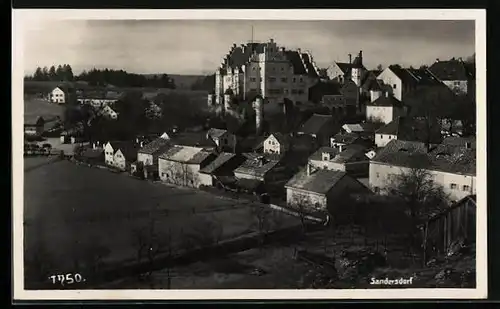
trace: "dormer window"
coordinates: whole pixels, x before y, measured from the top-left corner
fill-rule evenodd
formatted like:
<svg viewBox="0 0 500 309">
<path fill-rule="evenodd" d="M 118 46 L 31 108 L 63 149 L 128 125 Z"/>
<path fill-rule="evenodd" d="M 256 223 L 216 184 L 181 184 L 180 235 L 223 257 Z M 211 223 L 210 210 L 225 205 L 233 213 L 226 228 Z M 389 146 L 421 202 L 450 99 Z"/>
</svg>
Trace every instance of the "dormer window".
<svg viewBox="0 0 500 309">
<path fill-rule="evenodd" d="M 329 161 L 330 159 L 330 153 L 326 152 L 323 152 L 322 155 L 322 160 L 325 161 Z"/>
</svg>

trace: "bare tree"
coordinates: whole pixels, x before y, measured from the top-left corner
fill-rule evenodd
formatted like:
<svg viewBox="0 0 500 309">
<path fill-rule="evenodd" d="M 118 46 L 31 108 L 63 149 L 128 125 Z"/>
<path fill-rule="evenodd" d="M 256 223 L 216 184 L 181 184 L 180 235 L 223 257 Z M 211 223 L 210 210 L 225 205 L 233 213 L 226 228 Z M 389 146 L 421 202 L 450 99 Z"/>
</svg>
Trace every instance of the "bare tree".
<svg viewBox="0 0 500 309">
<path fill-rule="evenodd" d="M 443 191 L 443 187 L 435 183 L 432 174 L 426 169 L 417 165 L 400 174 L 396 175 L 389 179 L 386 188 L 387 193 L 391 196 L 398 198 L 407 207 L 407 213 L 410 217 L 411 221 L 411 239 L 413 242 L 413 236 L 420 217 L 435 211 L 439 211 L 445 208 L 449 205 L 449 199 L 447 194 Z"/>
<path fill-rule="evenodd" d="M 260 236 L 260 242 L 262 246 L 265 238 L 272 228 L 271 213 L 271 209 L 265 205 L 260 204 L 250 206 L 250 212 L 254 219 L 254 223 Z"/>
<path fill-rule="evenodd" d="M 294 193 L 292 197 L 292 204 L 299 218 L 301 224 L 302 230 L 303 233 L 306 234 L 307 223 L 306 220 L 308 215 L 311 208 L 311 202 L 309 198 L 305 195 L 297 193 Z"/>
</svg>

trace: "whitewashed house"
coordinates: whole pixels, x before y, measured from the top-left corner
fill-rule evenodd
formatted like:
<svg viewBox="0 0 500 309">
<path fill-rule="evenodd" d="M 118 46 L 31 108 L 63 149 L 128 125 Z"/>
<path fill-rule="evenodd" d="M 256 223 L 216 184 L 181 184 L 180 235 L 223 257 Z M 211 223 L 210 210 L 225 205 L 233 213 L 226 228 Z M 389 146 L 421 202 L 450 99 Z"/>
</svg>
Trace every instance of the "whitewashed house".
<svg viewBox="0 0 500 309">
<path fill-rule="evenodd" d="M 346 194 L 366 192 L 369 191 L 364 185 L 355 179 L 349 176 L 346 172 L 321 169 L 317 169 L 308 164 L 305 169 L 299 172 L 289 181 L 285 184 L 287 205 L 294 207 L 300 206 L 312 210 L 322 210 L 329 209 L 335 205 L 335 201 L 341 199 Z"/>
<path fill-rule="evenodd" d="M 182 186 L 198 188 L 201 185 L 206 184 L 200 178 L 200 170 L 218 157 L 212 152 L 199 147 L 183 146 L 173 146 L 160 155 L 158 161 L 158 166 L 159 176 L 162 181 Z"/>
<path fill-rule="evenodd" d="M 397 181 L 397 176 L 410 171 L 415 166 L 427 170 L 431 175 L 436 184 L 441 185 L 445 193 L 449 194 L 452 199 L 457 201 L 466 196 L 476 194 L 476 151 L 472 146 L 470 142 L 466 141 L 462 145 L 438 144 L 432 144 L 429 148 L 423 142 L 411 142 L 398 140 L 394 140 L 389 143 L 381 150 L 377 154 L 370 162 L 369 183 L 373 191 L 378 192 L 383 192 L 393 181 Z"/>
<path fill-rule="evenodd" d="M 284 154 L 289 150 L 290 144 L 288 137 L 281 133 L 271 133 L 263 142 L 263 152 L 269 154 L 280 154 L 280 155 Z"/>
<path fill-rule="evenodd" d="M 438 58 L 428 69 L 443 83 L 456 93 L 459 94 L 466 94 L 472 91 L 475 86 L 475 69 L 474 65 L 465 63 L 461 58 L 457 59 L 453 58 L 446 61 L 440 61 Z"/>
<path fill-rule="evenodd" d="M 346 172 L 352 176 L 357 177 L 364 177 L 368 176 L 369 166 L 369 158 L 365 155 L 366 147 L 359 145 L 350 145 L 343 149 L 328 147 L 322 147 L 319 149 L 309 157 L 308 161 L 311 166 L 318 169 L 323 169 Z"/>
<path fill-rule="evenodd" d="M 134 144 L 129 142 L 116 141 L 112 141 L 104 144 L 104 156 L 106 165 L 120 170 L 125 171 L 129 169 L 131 164 L 136 161 L 137 157 L 137 148 Z"/>
<path fill-rule="evenodd" d="M 384 94 L 386 95 L 378 98 L 374 101 L 366 104 L 366 120 L 372 122 L 381 122 L 387 124 L 391 122 L 397 118 L 405 115 L 405 109 L 402 102 L 388 93 Z"/>
</svg>

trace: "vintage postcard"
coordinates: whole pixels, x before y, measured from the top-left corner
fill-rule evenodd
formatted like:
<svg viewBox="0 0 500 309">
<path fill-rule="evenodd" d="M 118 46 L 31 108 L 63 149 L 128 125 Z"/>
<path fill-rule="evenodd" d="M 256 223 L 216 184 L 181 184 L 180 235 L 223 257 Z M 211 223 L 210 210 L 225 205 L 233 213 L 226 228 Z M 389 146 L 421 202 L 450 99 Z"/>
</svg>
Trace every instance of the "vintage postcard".
<svg viewBox="0 0 500 309">
<path fill-rule="evenodd" d="M 442 298 L 470 299 L 487 298 L 486 189 L 486 31 L 484 10 L 13 10 L 13 175 L 14 299 L 19 300 L 130 300 L 361 299 Z"/>
</svg>

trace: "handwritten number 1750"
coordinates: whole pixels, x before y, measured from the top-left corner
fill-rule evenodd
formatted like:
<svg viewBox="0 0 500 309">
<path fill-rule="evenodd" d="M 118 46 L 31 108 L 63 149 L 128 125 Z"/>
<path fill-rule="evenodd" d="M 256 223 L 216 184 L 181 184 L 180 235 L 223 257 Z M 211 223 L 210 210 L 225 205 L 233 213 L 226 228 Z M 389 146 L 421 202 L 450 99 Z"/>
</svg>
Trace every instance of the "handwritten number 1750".
<svg viewBox="0 0 500 309">
<path fill-rule="evenodd" d="M 81 275 L 77 273 L 73 274 L 71 273 L 67 273 L 69 274 L 61 274 L 53 275 L 49 276 L 49 280 L 53 283 L 51 284 L 56 284 L 58 283 L 64 286 L 66 284 L 70 285 L 75 283 L 84 282 L 85 280 Z"/>
</svg>

